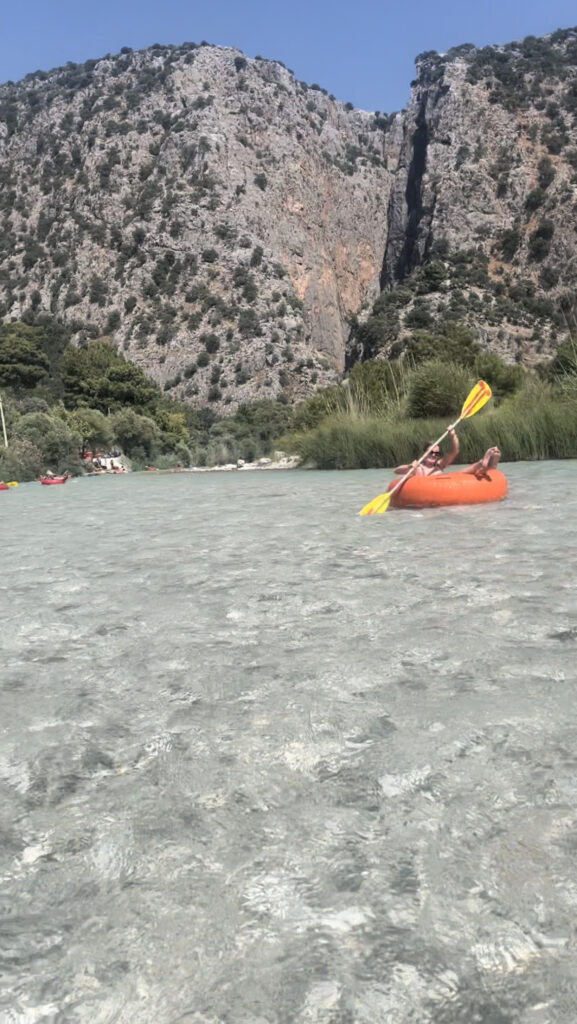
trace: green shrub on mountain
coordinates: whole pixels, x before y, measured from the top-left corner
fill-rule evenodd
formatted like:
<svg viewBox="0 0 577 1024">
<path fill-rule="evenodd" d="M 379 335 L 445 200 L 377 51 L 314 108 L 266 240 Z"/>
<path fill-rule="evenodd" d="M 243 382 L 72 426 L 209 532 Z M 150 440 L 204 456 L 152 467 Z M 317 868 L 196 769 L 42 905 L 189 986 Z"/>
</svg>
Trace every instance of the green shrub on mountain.
<svg viewBox="0 0 577 1024">
<path fill-rule="evenodd" d="M 426 361 L 439 360 L 446 362 L 453 362 L 466 366 L 472 366 L 479 351 L 479 346 L 471 329 L 453 322 L 446 322 L 438 333 L 426 331 L 416 331 L 407 338 L 404 347 L 404 358 L 411 364 L 417 365 Z"/>
<path fill-rule="evenodd" d="M 391 308 L 401 308 L 409 304 L 413 298 L 413 291 L 409 288 L 401 285 L 396 287 L 389 291 L 383 291 L 375 302 L 372 312 L 375 316 L 385 312 Z"/>
<path fill-rule="evenodd" d="M 529 237 L 529 255 L 532 260 L 537 261 L 543 260 L 549 253 L 554 232 L 554 225 L 552 221 L 548 219 L 543 219 Z"/>
<path fill-rule="evenodd" d="M 428 305 L 421 300 L 417 300 L 412 308 L 405 316 L 405 326 L 420 329 L 425 329 L 433 324 L 433 317 Z"/>
<path fill-rule="evenodd" d="M 113 347 L 104 342 L 94 342 L 81 350 L 70 345 L 65 351 L 60 364 L 66 404 L 73 408 L 84 405 L 105 412 L 125 405 L 151 410 L 160 396 L 160 389 L 135 365 L 127 362 Z"/>
<path fill-rule="evenodd" d="M 520 243 L 520 232 L 516 229 L 507 229 L 502 232 L 497 244 L 499 250 L 503 259 L 507 262 L 511 262 L 515 255 Z M 529 196 L 526 201 L 526 206 L 529 200 Z"/>
<path fill-rule="evenodd" d="M 498 402 L 505 398 L 510 397 L 521 389 L 526 379 L 526 371 L 519 365 L 505 363 L 497 354 L 488 352 L 481 352 L 476 357 L 473 364 L 475 376 L 486 381 L 491 388 L 494 401 Z"/>
<path fill-rule="evenodd" d="M 530 214 L 542 206 L 546 198 L 544 190 L 540 187 L 538 187 L 529 192 L 525 200 L 525 208 Z"/>
<path fill-rule="evenodd" d="M 439 417 L 455 417 L 472 385 L 472 374 L 460 364 L 442 362 L 437 359 L 420 364 L 412 373 L 409 382 L 407 398 L 407 416 L 417 419 Z"/>
<path fill-rule="evenodd" d="M 397 338 L 400 330 L 400 320 L 395 307 L 381 305 L 377 314 L 372 314 L 365 322 L 360 324 L 356 323 L 352 329 L 365 359 L 374 357 L 391 342 Z"/>
<path fill-rule="evenodd" d="M 447 278 L 447 269 L 441 261 L 433 260 L 423 266 L 421 276 L 420 289 L 426 293 L 439 291 L 443 286 Z"/>
<path fill-rule="evenodd" d="M 0 325 L 0 386 L 11 388 L 18 392 L 34 388 L 39 382 L 47 378 L 49 370 L 49 360 L 41 349 L 39 329 L 20 323 Z"/>
<path fill-rule="evenodd" d="M 555 178 L 555 169 L 549 157 L 544 157 L 539 161 L 538 168 L 538 179 L 540 188 L 546 190 Z"/>
</svg>

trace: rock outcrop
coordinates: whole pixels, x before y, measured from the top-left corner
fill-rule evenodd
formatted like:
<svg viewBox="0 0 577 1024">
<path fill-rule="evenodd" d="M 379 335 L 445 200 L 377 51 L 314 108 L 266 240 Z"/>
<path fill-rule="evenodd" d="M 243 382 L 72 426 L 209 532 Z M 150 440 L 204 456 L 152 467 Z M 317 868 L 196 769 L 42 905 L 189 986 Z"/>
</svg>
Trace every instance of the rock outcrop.
<svg viewBox="0 0 577 1024">
<path fill-rule="evenodd" d="M 383 310 L 388 304 L 381 299 L 381 339 L 377 332 L 368 351 L 357 346 L 356 356 L 398 352 L 408 332 L 420 329 L 434 330 L 448 320 L 470 325 L 484 344 L 511 360 L 530 362 L 551 354 L 562 334 L 577 329 L 577 305 L 574 301 L 577 251 L 577 34 L 573 28 L 548 37 L 479 50 L 466 44 L 443 56 L 433 52 L 417 57 L 417 75 L 403 119 L 403 136 L 390 193 L 388 227 L 382 283 L 386 290 L 400 285 L 411 292 L 395 323 L 384 327 Z"/>
<path fill-rule="evenodd" d="M 29 78 L 1 89 L 4 135 L 0 142 L 0 170 L 3 188 L 0 282 L 4 316 L 20 319 L 28 311 L 47 311 L 72 323 L 77 341 L 103 334 L 176 396 L 202 405 L 209 397 L 216 405 L 284 394 L 291 401 L 333 378 L 342 370 L 349 318 L 377 297 L 386 231 L 389 182 L 386 122 L 337 101 L 318 86 L 309 87 L 278 62 L 247 58 L 234 49 L 191 44 L 123 54 Z"/>
<path fill-rule="evenodd" d="M 407 109 L 395 117 L 359 111 L 298 80 L 282 64 L 207 45 L 157 46 L 30 76 L 0 88 L 0 299 L 2 316 L 16 320 L 47 312 L 69 323 L 76 343 L 104 335 L 176 397 L 200 406 L 209 401 L 219 408 L 260 397 L 302 398 L 359 359 L 399 354 L 414 331 L 438 332 L 448 323 L 470 326 L 484 345 L 511 360 L 531 362 L 553 352 L 561 337 L 577 323 L 574 299 L 577 249 L 577 29 L 481 51 L 467 45 L 444 54 L 421 54 Z"/>
</svg>

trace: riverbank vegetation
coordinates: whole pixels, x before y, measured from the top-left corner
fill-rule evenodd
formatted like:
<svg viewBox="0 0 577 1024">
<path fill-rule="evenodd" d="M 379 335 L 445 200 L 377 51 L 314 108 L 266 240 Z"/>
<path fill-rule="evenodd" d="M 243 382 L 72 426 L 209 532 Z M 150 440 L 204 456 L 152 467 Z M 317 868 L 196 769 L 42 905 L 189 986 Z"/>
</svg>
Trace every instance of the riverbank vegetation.
<svg viewBox="0 0 577 1024">
<path fill-rule="evenodd" d="M 303 465 L 337 469 L 387 467 L 412 460 L 426 442 L 440 435 L 459 412 L 465 396 L 478 378 L 486 379 L 493 391 L 493 401 L 477 416 L 460 424 L 461 461 L 474 461 L 491 445 L 498 444 L 506 461 L 577 457 L 577 344 L 569 340 L 562 344 L 553 360 L 532 370 L 504 363 L 498 356 L 480 350 L 471 330 L 452 324 L 438 334 L 418 330 L 409 337 L 403 357 L 393 360 L 374 359 L 355 364 L 344 382 L 321 390 L 294 409 L 282 401 L 262 400 L 239 406 L 233 416 L 217 417 L 213 407 L 197 410 L 174 402 L 153 382 L 105 341 L 97 340 L 80 349 L 69 344 L 66 329 L 48 317 L 33 324 L 9 323 L 0 324 L 0 383 L 10 447 L 0 451 L 0 479 L 30 480 L 47 471 L 81 473 L 86 452 L 121 450 L 136 470 L 152 464 L 160 468 L 194 465 L 207 466 L 254 460 L 280 449 L 300 456 Z"/>
<path fill-rule="evenodd" d="M 120 450 L 128 459 L 133 469 L 222 464 L 242 458 L 249 462 L 269 454 L 277 441 L 292 425 L 292 411 L 282 402 L 263 401 L 239 407 L 233 416 L 219 419 L 212 408 L 197 410 L 172 400 L 135 365 L 127 362 L 117 350 L 103 340 L 94 340 L 81 349 L 69 344 L 68 331 L 52 318 L 38 318 L 33 324 L 16 322 L 0 324 L 0 381 L 9 447 L 0 446 L 0 479 L 31 480 L 49 469 L 57 473 L 83 473 L 86 464 L 84 458 L 88 452 Z"/>
<path fill-rule="evenodd" d="M 493 399 L 478 415 L 461 423 L 459 430 L 461 463 L 476 461 L 490 445 L 498 445 L 505 461 L 577 458 L 577 344 L 569 339 L 561 345 L 554 359 L 532 370 L 505 363 L 495 355 L 480 352 L 471 338 L 471 345 L 461 347 L 460 354 L 451 349 L 452 360 L 427 357 L 418 363 L 418 346 L 413 351 L 413 363 L 374 361 L 355 365 L 347 382 L 309 402 L 295 413 L 295 424 L 301 427 L 288 442 L 304 463 L 334 469 L 389 467 L 413 460 L 427 442 L 439 437 L 458 415 L 466 395 L 477 379 L 485 379 L 492 387 Z M 331 408 L 326 415 L 320 407 L 326 403 Z"/>
</svg>

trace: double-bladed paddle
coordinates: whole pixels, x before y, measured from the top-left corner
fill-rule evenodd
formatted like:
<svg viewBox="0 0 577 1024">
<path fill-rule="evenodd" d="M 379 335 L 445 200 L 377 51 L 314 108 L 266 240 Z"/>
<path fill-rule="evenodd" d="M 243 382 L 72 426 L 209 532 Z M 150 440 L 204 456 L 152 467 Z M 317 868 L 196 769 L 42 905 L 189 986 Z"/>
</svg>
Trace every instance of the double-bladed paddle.
<svg viewBox="0 0 577 1024">
<path fill-rule="evenodd" d="M 378 496 L 363 507 L 359 514 L 364 515 L 382 514 L 387 510 L 392 496 L 415 471 L 418 466 L 427 458 L 433 448 L 441 443 L 448 434 L 450 430 L 455 428 L 463 419 L 471 417 L 484 406 L 491 397 L 491 390 L 488 384 L 480 379 L 467 397 L 464 403 L 459 417 L 421 456 L 418 460 L 398 482 L 391 490 Z"/>
</svg>

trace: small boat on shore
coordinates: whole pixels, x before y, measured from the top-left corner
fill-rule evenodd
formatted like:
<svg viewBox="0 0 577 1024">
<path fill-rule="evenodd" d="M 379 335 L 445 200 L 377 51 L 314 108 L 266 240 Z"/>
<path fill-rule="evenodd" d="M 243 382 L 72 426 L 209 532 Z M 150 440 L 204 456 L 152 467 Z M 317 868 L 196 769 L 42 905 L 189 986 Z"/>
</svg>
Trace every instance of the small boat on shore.
<svg viewBox="0 0 577 1024">
<path fill-rule="evenodd" d="M 62 477 L 40 477 L 38 482 L 44 485 L 56 485 L 65 484 L 68 478 L 66 475 Z"/>
<path fill-rule="evenodd" d="M 507 495 L 507 479 L 501 471 L 493 469 L 479 476 L 469 473 L 458 472 L 435 475 L 410 477 L 391 497 L 391 507 L 400 508 L 423 508 L 486 503 L 502 500 Z M 389 492 L 396 485 L 397 481 L 392 481 L 388 488 Z"/>
</svg>

